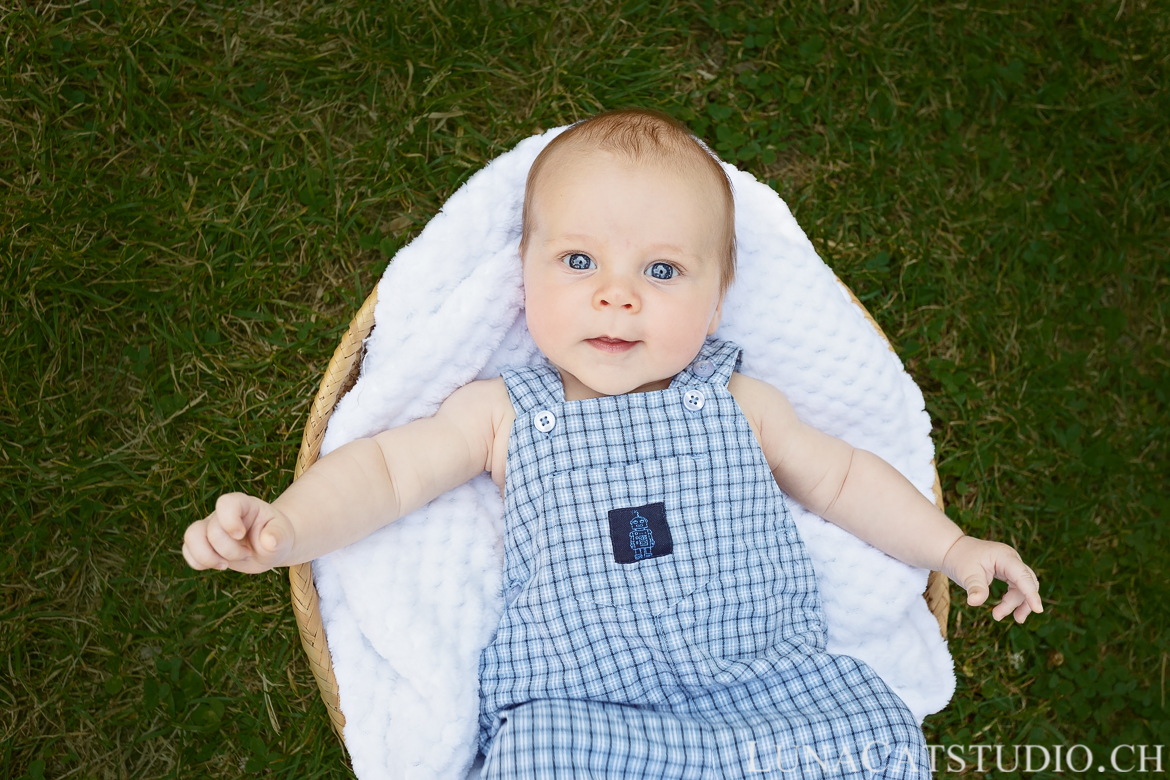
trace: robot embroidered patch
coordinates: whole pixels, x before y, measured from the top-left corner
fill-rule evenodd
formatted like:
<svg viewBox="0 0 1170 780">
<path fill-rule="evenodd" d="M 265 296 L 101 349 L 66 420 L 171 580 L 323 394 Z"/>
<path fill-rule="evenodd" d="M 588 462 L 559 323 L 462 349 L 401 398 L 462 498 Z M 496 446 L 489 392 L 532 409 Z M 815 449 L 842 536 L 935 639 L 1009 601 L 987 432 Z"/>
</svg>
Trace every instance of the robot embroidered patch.
<svg viewBox="0 0 1170 780">
<path fill-rule="evenodd" d="M 615 562 L 624 564 L 671 554 L 673 548 L 671 534 L 665 518 L 665 507 L 663 501 L 638 507 L 613 509 L 608 512 L 614 558 Z"/>
</svg>

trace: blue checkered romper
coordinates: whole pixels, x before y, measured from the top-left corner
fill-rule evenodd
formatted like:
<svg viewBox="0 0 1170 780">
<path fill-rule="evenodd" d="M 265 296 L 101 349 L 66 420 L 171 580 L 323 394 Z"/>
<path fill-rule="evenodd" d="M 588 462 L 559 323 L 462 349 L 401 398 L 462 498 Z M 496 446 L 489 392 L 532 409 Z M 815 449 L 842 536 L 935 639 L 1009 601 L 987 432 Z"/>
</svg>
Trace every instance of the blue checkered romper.
<svg viewBox="0 0 1170 780">
<path fill-rule="evenodd" d="M 666 390 L 565 402 L 559 372 L 549 364 L 503 372 L 517 415 L 509 441 L 505 497 L 505 610 L 495 636 L 480 656 L 481 736 L 485 778 L 732 778 L 765 776 L 887 778 L 930 777 L 923 735 L 904 703 L 863 662 L 825 652 L 825 626 L 810 560 L 755 437 L 727 387 L 741 350 L 730 342 L 708 339 L 697 358 Z"/>
</svg>

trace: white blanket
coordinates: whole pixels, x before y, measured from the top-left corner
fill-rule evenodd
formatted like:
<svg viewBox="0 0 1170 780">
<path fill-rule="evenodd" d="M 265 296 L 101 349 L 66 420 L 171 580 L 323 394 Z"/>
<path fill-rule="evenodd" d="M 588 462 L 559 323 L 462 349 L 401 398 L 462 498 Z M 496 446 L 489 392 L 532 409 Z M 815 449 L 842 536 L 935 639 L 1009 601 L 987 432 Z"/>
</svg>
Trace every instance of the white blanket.
<svg viewBox="0 0 1170 780">
<path fill-rule="evenodd" d="M 358 778 L 464 778 L 477 752 L 478 656 L 493 634 L 501 612 L 502 500 L 494 484 L 483 474 L 408 517 L 314 562 L 315 579 L 346 720 L 345 737 Z M 525 177 L 534 157 L 563 127 L 526 139 L 479 172 L 457 191 L 412 243 L 398 252 L 379 285 L 375 321 L 357 385 L 339 402 L 324 439 L 323 454 L 349 441 L 431 414 L 452 391 L 473 379 L 498 376 L 502 367 L 541 361 L 525 327 L 518 248 Z M 933 482 L 931 428 L 921 392 L 815 251 L 781 198 L 749 174 L 726 165 L 735 193 L 739 259 L 737 280 L 728 292 L 718 336 L 738 343 L 744 350 L 742 372 L 780 387 L 805 422 L 887 459 L 929 498 Z M 921 719 L 947 705 L 955 687 L 952 660 L 922 597 L 928 572 L 902 564 L 794 504 L 795 519 L 812 558 L 828 623 L 828 650 L 864 659 Z"/>
</svg>

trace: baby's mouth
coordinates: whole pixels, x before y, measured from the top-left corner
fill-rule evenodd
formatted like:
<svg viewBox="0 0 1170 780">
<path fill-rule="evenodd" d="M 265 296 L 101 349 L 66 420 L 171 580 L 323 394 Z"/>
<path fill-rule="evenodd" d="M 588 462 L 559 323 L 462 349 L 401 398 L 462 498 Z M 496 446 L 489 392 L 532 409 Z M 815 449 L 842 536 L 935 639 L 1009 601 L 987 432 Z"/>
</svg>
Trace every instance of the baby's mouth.
<svg viewBox="0 0 1170 780">
<path fill-rule="evenodd" d="M 587 340 L 588 343 L 601 351 L 611 354 L 618 354 L 623 353 L 633 348 L 637 342 L 603 336 Z"/>
</svg>

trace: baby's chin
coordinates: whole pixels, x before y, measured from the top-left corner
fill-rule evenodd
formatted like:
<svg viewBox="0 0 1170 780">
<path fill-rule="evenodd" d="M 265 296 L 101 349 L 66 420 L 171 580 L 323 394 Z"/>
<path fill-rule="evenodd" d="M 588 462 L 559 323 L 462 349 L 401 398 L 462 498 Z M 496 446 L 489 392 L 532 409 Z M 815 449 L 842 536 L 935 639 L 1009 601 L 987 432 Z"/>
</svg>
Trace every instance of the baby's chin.
<svg viewBox="0 0 1170 780">
<path fill-rule="evenodd" d="M 643 379 L 619 376 L 607 376 L 603 374 L 598 376 L 589 376 L 584 379 L 577 377 L 577 394 L 584 394 L 588 397 L 613 396 L 639 392 L 651 392 L 664 389 L 669 386 L 673 376 L 647 381 Z"/>
</svg>

